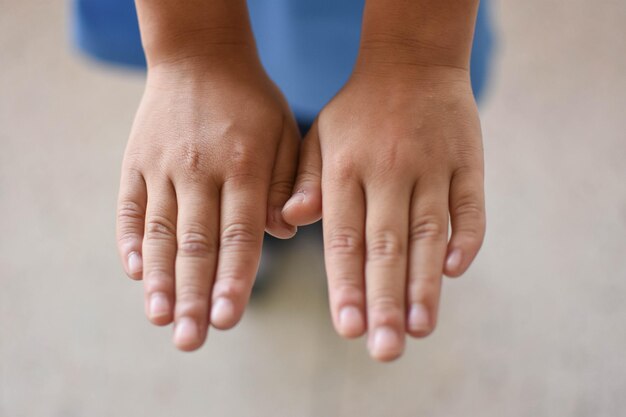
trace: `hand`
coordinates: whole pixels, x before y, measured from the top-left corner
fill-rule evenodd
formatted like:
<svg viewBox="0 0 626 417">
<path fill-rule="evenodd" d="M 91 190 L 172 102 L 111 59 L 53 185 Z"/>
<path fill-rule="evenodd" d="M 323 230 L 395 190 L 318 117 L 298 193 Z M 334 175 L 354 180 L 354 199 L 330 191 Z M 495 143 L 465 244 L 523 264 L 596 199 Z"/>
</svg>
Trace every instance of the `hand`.
<svg viewBox="0 0 626 417">
<path fill-rule="evenodd" d="M 149 71 L 145 94 L 139 108 L 124 157 L 119 198 L 117 232 L 120 255 L 128 276 L 144 281 L 146 314 L 154 324 L 165 325 L 175 320 L 174 344 L 182 350 L 193 350 L 204 344 L 209 324 L 225 330 L 235 325 L 241 317 L 252 287 L 259 261 L 264 229 L 281 239 L 291 237 L 297 229 L 282 220 L 281 209 L 291 192 L 296 169 L 299 138 L 297 126 L 283 97 L 255 60 L 223 59 L 206 60 L 198 57 L 180 61 L 164 62 Z"/>
<path fill-rule="evenodd" d="M 479 121 L 467 70 L 448 68 L 424 68 L 417 70 L 411 65 L 411 73 L 376 71 L 357 71 L 344 88 L 323 110 L 303 143 L 294 194 L 284 207 L 283 216 L 289 224 L 302 225 L 317 221 L 323 212 L 323 221 L 326 265 L 333 322 L 338 333 L 345 337 L 358 337 L 367 330 L 370 355 L 379 360 L 392 360 L 402 354 L 406 332 L 415 337 L 423 337 L 432 332 L 436 324 L 442 273 L 457 277 L 466 270 L 478 252 L 484 237 L 483 154 Z M 448 243 L 448 212 L 451 216 L 452 234 Z"/>
</svg>

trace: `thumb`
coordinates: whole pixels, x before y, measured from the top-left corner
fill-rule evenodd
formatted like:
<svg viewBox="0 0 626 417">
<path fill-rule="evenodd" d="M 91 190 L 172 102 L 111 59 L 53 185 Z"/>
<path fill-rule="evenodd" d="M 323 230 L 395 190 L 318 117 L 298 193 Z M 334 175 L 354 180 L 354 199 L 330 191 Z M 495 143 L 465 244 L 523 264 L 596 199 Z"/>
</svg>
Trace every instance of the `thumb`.
<svg viewBox="0 0 626 417">
<path fill-rule="evenodd" d="M 294 183 L 297 166 L 298 154 L 298 149 L 301 141 L 299 132 L 295 124 L 288 121 L 283 129 L 283 135 L 277 153 L 268 196 L 268 201 L 266 227 L 266 232 L 277 238 L 284 239 L 290 238 L 294 236 L 297 230 L 295 226 L 286 222 L 283 218 L 282 209 L 287 200 L 290 198 Z"/>
<path fill-rule="evenodd" d="M 318 221 L 322 215 L 321 177 L 322 163 L 318 131 L 317 121 L 315 121 L 302 143 L 300 153 L 297 177 L 291 198 L 285 204 L 282 211 L 283 217 L 286 222 L 295 226 L 307 225 Z"/>
</svg>

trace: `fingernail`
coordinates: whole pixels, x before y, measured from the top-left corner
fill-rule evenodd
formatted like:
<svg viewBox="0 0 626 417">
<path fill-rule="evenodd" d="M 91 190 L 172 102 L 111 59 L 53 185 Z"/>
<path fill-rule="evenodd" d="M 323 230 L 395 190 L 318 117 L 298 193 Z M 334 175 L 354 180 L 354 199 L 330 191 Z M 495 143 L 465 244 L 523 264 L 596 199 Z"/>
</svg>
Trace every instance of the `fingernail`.
<svg viewBox="0 0 626 417">
<path fill-rule="evenodd" d="M 228 323 L 228 322 L 232 321 L 235 311 L 234 305 L 229 299 L 225 298 L 218 298 L 212 307 L 211 314 L 211 321 L 218 324 Z"/>
<path fill-rule="evenodd" d="M 285 221 L 282 214 L 283 209 L 279 207 L 276 207 L 273 211 L 273 219 L 274 223 L 281 226 L 286 229 L 290 231 L 295 231 L 296 227 L 285 222 Z"/>
<path fill-rule="evenodd" d="M 297 232 L 297 227 L 287 223 L 283 218 L 283 209 L 279 207 L 270 208 L 269 214 L 270 212 L 269 224 L 274 226 L 271 233 L 275 237 L 282 239 L 287 239 L 293 237 Z"/>
<path fill-rule="evenodd" d="M 287 209 L 292 206 L 296 204 L 299 204 L 305 201 L 305 196 L 304 192 L 298 192 L 292 196 L 286 203 L 283 208 L 283 210 Z"/>
<path fill-rule="evenodd" d="M 176 343 L 180 345 L 184 345 L 190 342 L 194 342 L 198 339 L 199 335 L 198 327 L 195 321 L 188 317 L 183 317 L 176 323 L 175 330 L 174 338 Z"/>
<path fill-rule="evenodd" d="M 162 293 L 155 293 L 151 295 L 150 300 L 149 310 L 150 318 L 157 318 L 165 316 L 170 314 L 170 308 L 169 301 L 166 295 Z"/>
<path fill-rule="evenodd" d="M 129 272 L 132 276 L 142 271 L 142 259 L 141 255 L 137 252 L 133 251 L 135 252 L 131 252 L 128 256 L 128 266 Z"/>
<path fill-rule="evenodd" d="M 446 262 L 446 269 L 449 271 L 456 271 L 460 267 L 462 259 L 462 253 L 460 249 L 454 249 L 450 254 L 447 259 Z"/>
<path fill-rule="evenodd" d="M 429 314 L 427 308 L 423 304 L 419 303 L 414 303 L 410 309 L 408 320 L 409 330 L 416 332 L 421 332 L 430 330 L 430 325 Z"/>
<path fill-rule="evenodd" d="M 363 317 L 360 311 L 357 307 L 353 306 L 346 306 L 341 309 L 339 315 L 339 326 L 341 331 L 343 335 L 349 337 L 358 336 L 363 330 L 364 326 L 364 322 Z"/>
<path fill-rule="evenodd" d="M 372 354 L 379 357 L 386 357 L 390 355 L 395 356 L 401 348 L 401 341 L 399 336 L 396 331 L 389 327 L 384 326 L 376 329 L 374 335 L 372 347 Z"/>
</svg>

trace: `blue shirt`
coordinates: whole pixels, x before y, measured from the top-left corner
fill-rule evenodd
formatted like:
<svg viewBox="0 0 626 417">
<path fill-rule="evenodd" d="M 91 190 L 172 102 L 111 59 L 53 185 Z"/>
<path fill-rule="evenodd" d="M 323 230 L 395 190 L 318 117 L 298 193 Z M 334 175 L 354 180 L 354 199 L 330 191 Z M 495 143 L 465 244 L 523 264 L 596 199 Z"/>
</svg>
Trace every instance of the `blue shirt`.
<svg viewBox="0 0 626 417">
<path fill-rule="evenodd" d="M 347 80 L 352 70 L 358 51 L 361 22 L 364 0 L 248 0 L 250 16 L 261 59 L 269 74 L 282 90 L 299 120 L 312 121 L 320 110 L 337 92 Z M 73 31 L 75 42 L 81 50 L 93 57 L 110 63 L 145 68 L 145 59 L 141 45 L 135 8 L 133 0 L 73 0 Z M 487 79 L 492 43 L 487 0 L 482 0 L 477 21 L 471 65 L 471 76 L 475 96 L 479 98 Z"/>
</svg>

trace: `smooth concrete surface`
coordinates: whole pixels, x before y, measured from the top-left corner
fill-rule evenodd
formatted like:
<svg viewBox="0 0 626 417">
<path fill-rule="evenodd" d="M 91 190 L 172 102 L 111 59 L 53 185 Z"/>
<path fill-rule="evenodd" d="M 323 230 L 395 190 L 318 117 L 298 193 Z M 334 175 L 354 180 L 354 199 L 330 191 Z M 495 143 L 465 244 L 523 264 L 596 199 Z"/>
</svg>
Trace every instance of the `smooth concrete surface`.
<svg viewBox="0 0 626 417">
<path fill-rule="evenodd" d="M 60 1 L 0 0 L 0 417 L 217 416 L 354 417 L 358 416 L 499 417 L 614 417 L 626 414 L 626 65 L 626 2 L 619 0 L 596 2 L 577 0 L 503 0 L 494 3 L 500 44 L 489 93 L 482 106 L 487 166 L 488 235 L 481 255 L 464 279 L 445 281 L 440 326 L 431 338 L 411 342 L 403 359 L 386 366 L 369 360 L 362 340 L 346 342 L 334 335 L 328 315 L 321 253 L 313 242 L 300 240 L 286 258 L 275 285 L 251 305 L 240 325 L 232 332 L 212 332 L 207 346 L 195 354 L 178 353 L 170 344 L 171 329 L 151 327 L 143 316 L 142 286 L 123 277 L 115 252 L 114 213 L 121 155 L 142 87 L 143 76 L 92 64 L 68 48 L 66 5 Z"/>
</svg>

